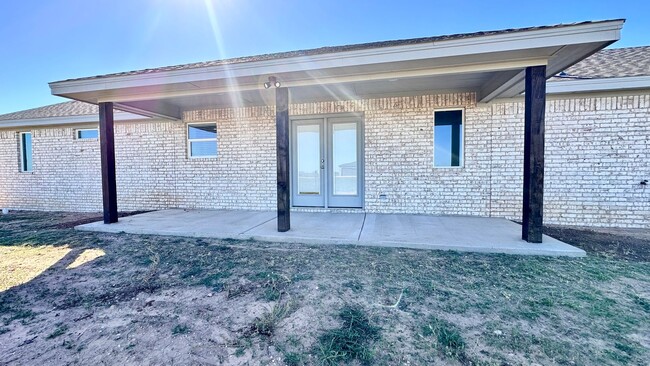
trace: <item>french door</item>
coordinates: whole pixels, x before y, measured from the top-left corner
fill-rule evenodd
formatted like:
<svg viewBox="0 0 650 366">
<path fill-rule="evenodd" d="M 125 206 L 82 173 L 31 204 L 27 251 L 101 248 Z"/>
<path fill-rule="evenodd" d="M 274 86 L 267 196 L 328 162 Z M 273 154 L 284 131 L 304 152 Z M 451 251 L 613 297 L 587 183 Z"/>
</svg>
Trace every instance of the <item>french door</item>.
<svg viewBox="0 0 650 366">
<path fill-rule="evenodd" d="M 362 207 L 363 201 L 363 146 L 361 117 L 339 117 L 296 119 L 292 120 L 291 152 L 292 156 L 292 200 L 294 206 L 325 207 L 348 207 L 353 208 Z"/>
</svg>

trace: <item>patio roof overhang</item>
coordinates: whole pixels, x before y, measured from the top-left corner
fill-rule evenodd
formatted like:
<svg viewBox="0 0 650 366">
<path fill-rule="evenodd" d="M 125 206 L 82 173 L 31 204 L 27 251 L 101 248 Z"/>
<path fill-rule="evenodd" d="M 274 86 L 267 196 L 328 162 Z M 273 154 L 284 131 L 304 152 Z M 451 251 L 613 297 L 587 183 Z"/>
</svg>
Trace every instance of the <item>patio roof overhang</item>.
<svg viewBox="0 0 650 366">
<path fill-rule="evenodd" d="M 273 90 L 266 90 L 262 84 L 271 76 L 277 77 L 284 87 L 288 87 L 292 103 L 451 92 L 476 92 L 478 102 L 488 102 L 498 98 L 518 96 L 524 91 L 525 68 L 532 66 L 546 66 L 546 77 L 550 77 L 618 40 L 624 19 L 556 26 L 426 39 L 371 44 L 366 47 L 335 48 L 330 52 L 309 52 L 247 59 L 243 61 L 208 63 L 204 66 L 192 67 L 181 66 L 62 81 L 50 83 L 52 94 L 92 103 L 113 102 L 116 109 L 152 117 L 180 119 L 183 111 L 202 109 L 276 104 Z"/>
<path fill-rule="evenodd" d="M 487 102 L 500 97 L 513 97 L 525 92 L 523 182 L 522 239 L 534 243 L 542 243 L 544 164 L 544 126 L 547 78 L 578 62 L 619 39 L 624 20 L 606 21 L 388 42 L 319 49 L 138 71 L 51 83 L 52 94 L 99 104 L 99 126 L 104 214 L 104 224 L 118 222 L 115 163 L 114 108 L 150 116 L 181 120 L 183 111 L 188 110 L 255 105 L 272 105 L 275 97 L 277 193 L 277 224 L 279 233 L 290 230 L 290 211 L 289 104 L 325 100 L 349 100 L 361 97 L 469 91 L 476 92 L 479 102 Z M 276 77 L 282 84 L 271 90 L 265 90 L 264 83 Z"/>
</svg>

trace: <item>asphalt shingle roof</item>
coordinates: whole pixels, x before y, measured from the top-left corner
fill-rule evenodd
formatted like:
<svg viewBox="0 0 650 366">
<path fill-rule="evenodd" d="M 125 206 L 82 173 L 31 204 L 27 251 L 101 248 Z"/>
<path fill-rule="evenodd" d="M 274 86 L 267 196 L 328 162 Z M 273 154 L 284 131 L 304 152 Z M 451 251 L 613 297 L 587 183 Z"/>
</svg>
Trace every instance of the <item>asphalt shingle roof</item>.
<svg viewBox="0 0 650 366">
<path fill-rule="evenodd" d="M 77 101 L 68 101 L 70 102 L 65 102 L 16 112 L 0 115 L 0 120 L 8 120 L 31 119 L 68 116 L 91 115 L 98 114 L 98 106 L 93 104 Z"/>
<path fill-rule="evenodd" d="M 635 47 L 612 49 L 604 49 L 565 70 L 560 77 L 556 77 L 551 80 L 566 79 L 580 79 L 611 78 L 641 76 L 650 76 L 650 46 L 644 46 L 640 47 Z"/>
<path fill-rule="evenodd" d="M 79 101 L 68 101 L 51 105 L 0 115 L 0 121 L 13 120 L 20 120 L 46 118 L 92 115 L 98 115 L 99 111 L 97 105 Z M 123 113 L 122 111 L 116 110 L 115 113 Z"/>
</svg>

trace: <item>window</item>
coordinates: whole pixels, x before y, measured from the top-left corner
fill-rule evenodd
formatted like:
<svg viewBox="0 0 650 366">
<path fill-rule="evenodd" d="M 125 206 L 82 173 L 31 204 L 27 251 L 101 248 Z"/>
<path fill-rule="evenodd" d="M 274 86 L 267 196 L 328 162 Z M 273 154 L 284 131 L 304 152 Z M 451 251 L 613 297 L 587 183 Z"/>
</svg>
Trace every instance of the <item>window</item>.
<svg viewBox="0 0 650 366">
<path fill-rule="evenodd" d="M 98 129 L 78 129 L 80 130 L 76 130 L 76 138 L 79 139 L 98 139 Z"/>
<path fill-rule="evenodd" d="M 19 136 L 20 144 L 20 172 L 32 172 L 32 132 L 21 132 Z"/>
<path fill-rule="evenodd" d="M 188 124 L 188 139 L 189 157 L 217 157 L 217 136 L 216 123 L 203 123 L 201 124 Z"/>
<path fill-rule="evenodd" d="M 459 167 L 463 165 L 463 110 L 448 110 L 446 111 L 436 111 L 434 115 L 434 167 Z"/>
</svg>

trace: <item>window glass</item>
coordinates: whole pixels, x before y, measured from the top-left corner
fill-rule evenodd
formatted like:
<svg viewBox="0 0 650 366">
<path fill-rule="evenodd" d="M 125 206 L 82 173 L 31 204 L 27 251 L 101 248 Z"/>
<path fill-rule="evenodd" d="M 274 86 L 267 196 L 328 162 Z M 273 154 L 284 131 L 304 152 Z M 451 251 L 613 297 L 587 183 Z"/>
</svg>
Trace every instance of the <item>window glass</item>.
<svg viewBox="0 0 650 366">
<path fill-rule="evenodd" d="M 188 131 L 189 139 L 216 139 L 216 124 L 210 123 L 212 124 L 190 125 L 188 127 Z"/>
<path fill-rule="evenodd" d="M 462 110 L 455 110 L 453 111 L 441 111 L 435 112 L 434 133 L 434 166 L 439 167 L 458 167 L 463 165 L 463 158 L 462 154 L 463 148 L 462 144 L 463 128 L 462 124 L 463 120 Z"/>
<path fill-rule="evenodd" d="M 212 157 L 217 155 L 217 138 L 216 123 L 207 123 L 205 124 L 194 124 L 188 125 L 188 130 L 189 152 L 190 157 Z"/>
<path fill-rule="evenodd" d="M 77 138 L 80 139 L 97 139 L 98 137 L 98 130 L 96 129 L 89 129 L 85 130 L 77 130 Z"/>
<path fill-rule="evenodd" d="M 32 134 L 28 132 L 24 133 L 21 133 L 21 171 L 26 172 L 32 172 Z"/>
<path fill-rule="evenodd" d="M 216 141 L 196 141 L 194 142 L 190 142 L 190 153 L 192 157 L 201 156 L 215 156 L 217 152 L 217 145 Z"/>
</svg>

